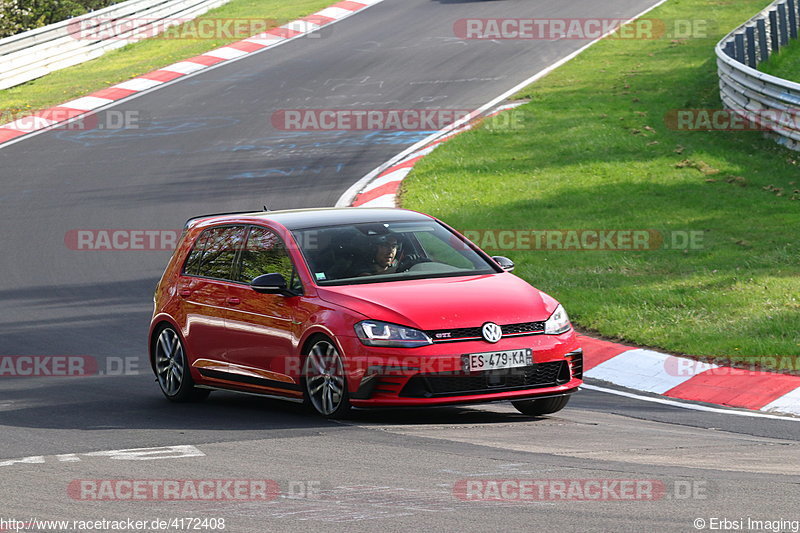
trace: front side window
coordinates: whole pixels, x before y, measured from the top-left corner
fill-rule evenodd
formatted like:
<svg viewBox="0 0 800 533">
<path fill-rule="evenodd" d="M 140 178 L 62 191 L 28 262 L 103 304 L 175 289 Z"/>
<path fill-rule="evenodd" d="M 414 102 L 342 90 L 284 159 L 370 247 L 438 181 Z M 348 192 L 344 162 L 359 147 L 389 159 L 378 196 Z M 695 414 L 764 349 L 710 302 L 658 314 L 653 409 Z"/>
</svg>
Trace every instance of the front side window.
<svg viewBox="0 0 800 533">
<path fill-rule="evenodd" d="M 245 226 L 224 226 L 206 229 L 197 240 L 188 258 L 184 268 L 185 274 L 225 280 L 233 280 L 233 267 L 236 254 L 244 241 L 245 231 Z"/>
<path fill-rule="evenodd" d="M 435 220 L 416 222 L 388 222 L 356 224 L 295 230 L 294 235 L 318 285 L 342 285 L 354 283 L 368 283 L 398 280 L 488 274 L 497 272 L 496 267 Z"/>
<path fill-rule="evenodd" d="M 296 289 L 297 280 L 291 259 L 282 240 L 274 233 L 266 228 L 252 227 L 248 235 L 247 241 L 241 253 L 241 260 L 237 280 L 242 282 L 249 283 L 261 274 L 276 273 L 282 274 L 290 288 Z"/>
</svg>

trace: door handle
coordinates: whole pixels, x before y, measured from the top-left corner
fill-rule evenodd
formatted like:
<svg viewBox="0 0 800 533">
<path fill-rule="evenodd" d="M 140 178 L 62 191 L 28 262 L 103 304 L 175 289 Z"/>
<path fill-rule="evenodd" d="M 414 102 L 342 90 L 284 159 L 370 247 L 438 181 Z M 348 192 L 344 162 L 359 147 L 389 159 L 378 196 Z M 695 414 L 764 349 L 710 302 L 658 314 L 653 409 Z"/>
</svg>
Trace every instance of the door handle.
<svg viewBox="0 0 800 533">
<path fill-rule="evenodd" d="M 241 303 L 239 298 L 232 297 L 227 299 L 228 303 L 232 305 L 238 305 Z"/>
<path fill-rule="evenodd" d="M 179 295 L 183 297 L 187 297 L 191 296 L 192 292 L 192 290 L 188 288 L 183 288 L 179 290 Z"/>
</svg>

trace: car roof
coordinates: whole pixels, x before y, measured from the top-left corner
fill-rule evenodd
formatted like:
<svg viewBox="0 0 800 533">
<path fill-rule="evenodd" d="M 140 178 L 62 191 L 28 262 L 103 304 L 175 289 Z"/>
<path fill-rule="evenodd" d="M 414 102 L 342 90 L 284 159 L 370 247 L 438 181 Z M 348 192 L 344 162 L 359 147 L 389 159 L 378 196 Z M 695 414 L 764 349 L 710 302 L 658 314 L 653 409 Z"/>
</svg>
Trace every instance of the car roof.
<svg viewBox="0 0 800 533">
<path fill-rule="evenodd" d="M 322 208 L 250 212 L 228 213 L 209 215 L 194 217 L 187 222 L 187 226 L 202 223 L 239 222 L 247 223 L 258 222 L 254 219 L 274 221 L 290 230 L 362 223 L 379 222 L 430 221 L 432 217 L 413 211 L 394 208 Z"/>
</svg>

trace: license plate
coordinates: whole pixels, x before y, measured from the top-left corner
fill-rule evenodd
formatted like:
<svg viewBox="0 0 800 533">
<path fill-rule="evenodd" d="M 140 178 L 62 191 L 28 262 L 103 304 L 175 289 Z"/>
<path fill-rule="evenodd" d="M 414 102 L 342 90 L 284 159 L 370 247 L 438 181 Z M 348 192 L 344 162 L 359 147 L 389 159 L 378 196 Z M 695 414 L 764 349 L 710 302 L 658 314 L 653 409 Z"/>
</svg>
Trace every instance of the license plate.
<svg viewBox="0 0 800 533">
<path fill-rule="evenodd" d="M 518 349 L 512 350 L 467 354 L 462 357 L 464 368 L 468 372 L 492 370 L 529 366 L 533 364 L 532 349 Z"/>
</svg>

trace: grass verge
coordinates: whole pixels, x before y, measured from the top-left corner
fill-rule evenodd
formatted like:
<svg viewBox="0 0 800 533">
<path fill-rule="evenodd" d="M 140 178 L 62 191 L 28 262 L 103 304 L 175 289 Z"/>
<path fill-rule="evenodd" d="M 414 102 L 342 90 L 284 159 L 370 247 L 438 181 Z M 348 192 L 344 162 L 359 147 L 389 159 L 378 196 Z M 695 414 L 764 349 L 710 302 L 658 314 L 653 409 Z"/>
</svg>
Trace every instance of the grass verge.
<svg viewBox="0 0 800 533">
<path fill-rule="evenodd" d="M 50 107 L 127 80 L 154 70 L 248 37 L 244 35 L 234 38 L 194 39 L 172 39 L 157 37 L 131 44 L 108 53 L 94 60 L 61 70 L 18 86 L 0 91 L 0 110 L 38 110 Z M 272 22 L 268 27 L 274 27 L 310 14 L 331 5 L 336 0 L 294 0 L 290 2 L 279 0 L 234 0 L 197 18 L 195 22 L 211 19 L 267 19 Z"/>
<path fill-rule="evenodd" d="M 783 149 L 757 132 L 679 131 L 666 118 L 673 109 L 720 109 L 714 47 L 724 34 L 763 8 L 766 1 L 709 2 L 705 0 L 672 0 L 649 14 L 647 18 L 713 20 L 715 29 L 702 39 L 605 40 L 517 95 L 532 100 L 508 117 L 497 117 L 445 144 L 419 163 L 401 188 L 401 205 L 438 216 L 460 230 L 547 229 L 655 230 L 659 232 L 701 232 L 694 246 L 641 251 L 533 250 L 522 241 L 511 241 L 519 250 L 510 251 L 483 239 L 483 248 L 512 257 L 518 265 L 515 273 L 562 301 L 577 325 L 607 337 L 692 355 L 727 357 L 735 361 L 758 361 L 758 357 L 777 355 L 781 369 L 797 368 L 800 351 L 800 168 L 800 155 Z"/>
<path fill-rule="evenodd" d="M 758 66 L 758 70 L 774 76 L 793 81 L 800 82 L 800 41 L 796 40 L 791 40 L 788 45 L 781 49 L 778 53 L 773 55 L 765 62 Z"/>
</svg>

